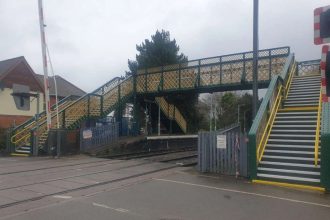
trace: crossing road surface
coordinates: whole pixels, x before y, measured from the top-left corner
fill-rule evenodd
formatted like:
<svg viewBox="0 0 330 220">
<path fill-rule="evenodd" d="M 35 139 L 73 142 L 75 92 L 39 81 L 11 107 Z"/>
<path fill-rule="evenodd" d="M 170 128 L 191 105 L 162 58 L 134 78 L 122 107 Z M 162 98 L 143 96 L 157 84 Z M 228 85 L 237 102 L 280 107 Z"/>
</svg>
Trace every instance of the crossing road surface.
<svg viewBox="0 0 330 220">
<path fill-rule="evenodd" d="M 192 168 L 184 168 L 171 165 L 139 160 L 122 161 L 101 159 L 78 156 L 71 158 L 62 158 L 57 160 L 45 158 L 0 158 L 0 219 L 21 220 L 68 219 L 72 220 L 109 219 L 136 219 L 140 220 L 153 219 L 169 220 L 234 219 L 300 219 L 329 219 L 330 213 L 330 196 L 326 194 L 267 186 L 250 184 L 245 180 L 237 180 L 231 177 L 207 176 L 199 174 Z"/>
</svg>

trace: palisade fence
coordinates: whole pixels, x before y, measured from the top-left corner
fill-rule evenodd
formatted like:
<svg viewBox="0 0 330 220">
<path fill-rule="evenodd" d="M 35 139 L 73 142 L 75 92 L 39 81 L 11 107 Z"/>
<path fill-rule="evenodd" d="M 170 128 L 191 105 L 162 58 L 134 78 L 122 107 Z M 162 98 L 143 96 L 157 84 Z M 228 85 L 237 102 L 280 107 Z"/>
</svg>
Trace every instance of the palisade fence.
<svg viewBox="0 0 330 220">
<path fill-rule="evenodd" d="M 247 177 L 248 175 L 247 155 L 247 151 L 246 136 L 242 133 L 239 125 L 235 126 L 225 130 L 219 131 L 203 132 L 199 132 L 198 137 L 198 163 L 197 167 L 200 172 L 219 173 L 219 174 L 232 175 Z"/>
<path fill-rule="evenodd" d="M 80 151 L 82 152 L 86 152 L 97 149 L 98 148 L 113 143 L 117 141 L 119 136 L 119 127 L 118 123 L 110 123 L 112 124 L 105 125 L 98 127 L 96 127 L 81 129 L 80 140 Z"/>
</svg>

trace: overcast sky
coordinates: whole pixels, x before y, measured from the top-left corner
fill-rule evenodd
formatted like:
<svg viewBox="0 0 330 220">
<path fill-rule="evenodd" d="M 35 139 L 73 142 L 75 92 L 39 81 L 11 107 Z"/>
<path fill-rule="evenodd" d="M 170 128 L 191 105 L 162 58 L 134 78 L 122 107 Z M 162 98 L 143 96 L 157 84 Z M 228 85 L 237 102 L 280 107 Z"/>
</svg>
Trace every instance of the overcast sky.
<svg viewBox="0 0 330 220">
<path fill-rule="evenodd" d="M 84 90 L 89 92 L 116 76 L 124 75 L 127 65 L 127 59 L 134 59 L 136 52 L 135 45 L 150 37 L 158 29 L 164 29 L 170 31 L 171 37 L 176 39 L 182 52 L 187 55 L 189 59 L 193 59 L 239 52 L 247 51 L 252 49 L 252 16 L 253 0 L 127 0 L 44 0 L 44 10 L 46 22 L 46 36 L 55 72 Z M 260 0 L 260 49 L 290 45 L 298 60 L 320 59 L 321 47 L 313 45 L 313 12 L 314 8 L 330 4 L 329 0 Z M 37 0 L 0 0 L 0 25 L 1 29 L 0 52 L 0 60 L 21 56 L 25 57 L 36 73 L 42 73 L 42 65 Z"/>
</svg>

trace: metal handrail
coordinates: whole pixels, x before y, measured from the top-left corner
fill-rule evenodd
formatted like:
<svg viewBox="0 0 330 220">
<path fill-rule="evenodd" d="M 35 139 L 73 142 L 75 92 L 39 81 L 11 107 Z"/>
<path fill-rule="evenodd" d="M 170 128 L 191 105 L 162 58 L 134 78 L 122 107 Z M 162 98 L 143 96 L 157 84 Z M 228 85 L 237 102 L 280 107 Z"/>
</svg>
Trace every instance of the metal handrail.
<svg viewBox="0 0 330 220">
<path fill-rule="evenodd" d="M 107 92 L 107 93 L 111 91 L 123 83 L 127 80 L 131 78 L 131 76 L 129 77 L 124 79 L 116 77 L 103 85 L 97 89 L 92 92 L 94 93 L 88 93 L 81 97 L 76 100 L 68 105 L 63 109 L 62 109 L 58 112 L 61 113 L 67 109 L 78 103 L 82 100 L 95 93 L 96 93 L 104 87 L 112 83 L 117 80 L 117 82 L 115 86 L 108 91 Z M 14 140 L 17 136 L 25 132 L 30 129 L 31 129 L 30 125 L 33 123 L 35 122 L 35 117 L 32 118 L 21 125 L 17 127 L 16 127 L 14 131 L 16 131 L 24 126 L 25 126 L 24 128 L 12 136 L 10 140 L 11 140 L 12 143 L 15 144 L 29 137 L 30 136 L 30 132 L 27 133 L 27 134 L 20 138 L 16 140 Z M 41 126 L 46 123 L 46 120 L 42 120 L 45 118 L 39 118 L 40 124 L 39 122 L 39 126 Z M 72 97 L 70 96 L 66 98 L 64 99 L 68 99 Z M 41 116 L 43 112 L 38 115 Z M 53 118 L 56 116 L 54 115 L 51 117 Z M 63 103 L 65 100 L 62 101 L 62 102 Z M 30 126 L 27 126 L 25 125 L 29 125 Z"/>
<path fill-rule="evenodd" d="M 260 162 L 262 158 L 265 148 L 266 145 L 271 132 L 272 128 L 275 118 L 277 112 L 282 100 L 282 94 L 281 96 L 283 86 L 281 84 L 278 89 L 278 92 L 275 100 L 275 104 L 274 104 L 272 109 L 271 109 L 269 118 L 266 125 L 264 129 L 264 132 L 258 146 L 257 151 L 257 158 L 258 162 Z"/>
<path fill-rule="evenodd" d="M 30 134 L 30 133 L 27 134 L 17 140 L 14 140 L 16 137 L 22 133 L 26 132 L 26 131 L 31 129 L 31 125 L 34 123 L 36 123 L 36 117 L 33 117 L 24 123 L 15 128 L 13 131 L 15 131 L 23 127 L 23 129 L 13 135 L 10 140 L 11 142 L 11 143 L 15 144 L 19 142 L 25 138 L 26 138 L 31 135 Z M 46 122 L 46 117 L 45 110 L 38 115 L 39 119 L 37 120 Z M 61 105 L 65 103 L 64 102 L 70 99 L 75 96 L 68 96 L 60 101 L 58 107 L 63 106 Z M 50 108 L 52 108 L 57 105 L 54 105 Z M 54 115 L 53 115 L 52 118 L 56 116 Z"/>
<path fill-rule="evenodd" d="M 219 62 L 223 64 L 226 64 L 234 62 L 251 61 L 253 58 L 253 53 L 252 51 L 248 51 L 246 52 L 229 54 L 225 55 L 209 57 L 201 59 L 197 59 L 186 61 L 188 62 L 183 62 L 179 64 L 175 64 L 162 66 L 158 66 L 152 67 L 145 69 L 138 69 L 137 73 L 142 75 L 147 74 L 158 73 L 162 71 L 160 70 L 166 71 L 170 70 L 173 71 L 200 66 L 206 66 L 210 64 L 203 64 L 202 60 L 203 61 L 217 59 L 219 59 Z M 259 59 L 268 58 L 273 58 L 287 56 L 290 54 L 290 47 L 286 46 L 287 47 L 282 47 L 267 49 L 259 50 L 258 52 L 259 56 Z M 276 54 L 272 54 L 273 51 L 282 50 L 284 49 L 287 50 L 286 53 Z M 224 59 L 229 58 L 235 56 L 239 56 L 240 54 L 243 58 L 234 58 L 231 60 L 226 60 Z M 170 68 L 175 65 L 179 66 L 179 68 Z M 263 53 L 264 52 L 268 52 L 268 56 L 267 54 L 263 55 L 259 55 Z M 191 63 L 196 63 L 196 65 L 188 65 Z M 218 62 L 214 62 L 212 65 L 216 64 Z M 156 71 L 152 71 L 153 69 L 157 69 Z M 245 55 L 250 55 L 250 58 L 249 56 Z"/>
<path fill-rule="evenodd" d="M 321 115 L 322 99 L 322 89 L 320 89 L 320 93 L 318 107 L 317 120 L 317 124 L 315 137 L 314 154 L 314 163 L 316 167 L 318 163 L 319 146 L 320 127 Z"/>
<path fill-rule="evenodd" d="M 36 117 L 35 116 L 31 118 L 18 126 L 14 128 L 14 131 L 20 129 L 22 127 L 26 127 L 24 126 L 29 125 L 34 122 L 35 122 Z M 61 105 L 66 101 L 73 98 L 73 97 L 77 97 L 73 95 L 71 95 L 66 97 L 65 98 L 60 100 L 58 103 L 58 105 Z M 39 120 L 43 115 L 47 115 L 45 113 L 47 112 L 43 111 L 38 114 Z M 51 109 L 54 110 L 56 106 L 56 104 L 55 104 L 51 106 Z"/>
<path fill-rule="evenodd" d="M 291 69 L 290 74 L 289 72 L 289 77 L 286 84 L 284 90 L 285 88 L 285 98 L 289 97 L 288 96 L 291 85 L 291 84 L 293 77 L 294 74 L 292 74 L 296 71 L 297 65 L 298 64 L 294 63 L 292 68 Z"/>
</svg>

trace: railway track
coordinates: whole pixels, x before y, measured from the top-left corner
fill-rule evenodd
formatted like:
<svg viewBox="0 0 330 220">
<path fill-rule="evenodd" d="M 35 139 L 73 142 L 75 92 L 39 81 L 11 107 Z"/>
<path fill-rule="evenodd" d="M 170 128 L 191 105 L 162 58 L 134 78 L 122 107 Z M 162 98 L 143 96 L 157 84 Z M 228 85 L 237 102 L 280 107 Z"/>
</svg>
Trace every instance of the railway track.
<svg viewBox="0 0 330 220">
<path fill-rule="evenodd" d="M 156 169 L 149 171 L 144 172 L 123 177 L 115 179 L 100 182 L 92 184 L 90 184 L 86 186 L 77 187 L 72 189 L 66 189 L 62 191 L 53 193 L 50 193 L 42 195 L 27 199 L 25 199 L 0 205 L 0 209 L 1 209 L 21 204 L 32 201 L 34 201 L 42 199 L 46 197 L 62 194 L 64 194 L 72 192 L 91 188 L 108 184 L 118 182 L 135 178 L 163 171 L 173 169 L 177 167 L 177 165 L 172 165 L 165 167 Z M 100 173 L 99 171 L 92 174 L 94 174 Z M 130 166 L 128 166 L 124 168 L 128 168 Z M 2 189 L 0 190 L 4 190 L 6 189 Z M 93 175 L 91 174 L 89 174 L 89 175 Z M 19 187 L 20 188 L 23 186 Z"/>
<path fill-rule="evenodd" d="M 192 148 L 180 148 L 182 149 L 168 150 L 166 149 L 150 151 L 143 151 L 135 152 L 124 154 L 111 155 L 102 157 L 103 158 L 115 159 L 124 160 L 141 159 L 150 161 L 154 162 L 173 163 L 177 165 L 184 166 L 192 166 L 197 164 L 197 153 L 196 149 Z"/>
<path fill-rule="evenodd" d="M 65 167 L 69 167 L 68 171 L 69 170 L 73 170 L 78 168 L 75 168 L 78 166 L 92 164 L 96 164 L 88 167 L 93 167 L 102 166 L 111 163 L 119 163 L 123 161 L 117 161 L 109 162 L 109 160 L 103 160 L 101 161 L 96 161 L 77 163 L 73 163 L 62 165 L 45 167 L 30 169 L 21 170 L 9 172 L 4 172 L 0 173 L 0 177 L 2 175 L 8 175 L 12 174 L 25 173 L 37 171 L 47 170 L 60 168 Z M 47 173 L 50 173 L 50 171 L 47 171 Z M 19 165 L 22 166 L 24 165 Z"/>
<path fill-rule="evenodd" d="M 71 188 L 69 189 L 65 188 L 61 191 L 47 193 L 30 198 L 12 202 L 0 205 L 0 209 L 21 204 L 27 202 L 41 199 L 49 196 L 68 193 L 117 182 L 167 170 L 173 169 L 182 166 L 189 166 L 194 165 L 197 160 L 196 152 L 190 148 L 184 148 L 186 149 L 174 150 L 148 151 L 128 153 L 129 154 L 112 155 L 108 157 L 104 157 L 98 161 L 89 161 L 77 163 L 65 162 L 65 164 L 53 165 L 42 164 L 43 167 L 38 167 L 31 169 L 15 170 L 11 172 L 4 172 L 0 173 L 0 176 L 9 175 L 15 177 L 16 174 L 19 178 L 32 176 L 32 178 L 22 182 L 23 183 L 17 182 L 12 184 L 4 185 L 0 188 L 0 192 L 11 190 L 29 190 L 29 187 L 39 184 L 51 184 L 56 181 L 74 181 L 75 178 L 91 178 L 100 174 L 107 176 L 106 180 L 89 184 L 84 186 Z M 133 172 L 126 176 L 113 179 L 113 172 L 117 173 L 117 171 L 138 167 L 144 165 L 147 167 L 139 170 L 143 171 Z M 152 171 L 148 165 L 154 162 L 168 163 L 161 168 L 157 168 L 151 167 Z M 51 178 L 52 173 L 56 173 L 58 172 L 64 172 L 57 178 Z M 34 165 L 40 164 L 37 161 Z M 132 162 L 128 162 L 127 160 L 132 160 Z M 107 160 L 110 159 L 117 159 L 115 160 Z M 97 167 L 102 167 L 103 169 L 101 169 Z M 105 166 L 111 166 L 108 168 Z"/>
<path fill-rule="evenodd" d="M 87 173 L 72 175 L 56 178 L 52 178 L 40 181 L 34 181 L 30 183 L 24 184 L 20 184 L 15 186 L 0 188 L 0 192 L 6 190 L 18 189 L 24 187 L 31 186 L 37 184 L 49 183 L 50 182 L 62 180 L 68 180 L 73 178 L 82 177 L 86 177 L 97 174 L 105 173 L 113 171 L 121 170 L 133 167 L 145 165 L 154 162 L 172 163 L 175 166 L 188 166 L 197 164 L 192 159 L 197 158 L 195 151 L 188 152 L 184 152 L 180 151 L 181 152 L 173 152 L 165 154 L 153 154 L 153 156 L 149 155 L 140 155 L 141 160 L 136 163 L 119 167 L 114 167 L 107 169 L 100 170 L 96 171 L 92 171 Z M 36 174 L 39 176 L 46 174 L 50 174 L 49 169 L 53 169 L 65 167 L 69 168 L 61 171 L 72 171 L 77 170 L 77 166 L 84 164 L 94 164 L 97 162 L 91 162 L 89 163 L 85 163 L 75 164 L 72 168 L 72 165 L 54 166 L 46 168 L 40 168 L 27 170 L 24 171 L 8 172 L 8 174 L 14 174 L 23 173 L 27 175 L 30 172 L 41 171 L 45 170 L 46 172 Z M 125 162 L 125 160 L 120 160 L 118 161 L 107 161 L 109 162 L 102 161 L 98 164 L 86 167 L 81 167 L 86 169 L 90 168 L 94 168 L 99 166 L 112 165 L 120 164 Z M 58 170 L 53 171 L 58 173 Z"/>
<path fill-rule="evenodd" d="M 179 149 L 171 150 L 167 149 L 153 150 L 149 150 L 134 152 L 119 154 L 102 156 L 99 158 L 116 159 L 120 159 L 127 160 L 143 158 L 156 156 L 160 155 L 164 155 L 174 153 L 189 151 L 193 150 L 193 148 L 183 148 Z"/>
</svg>

